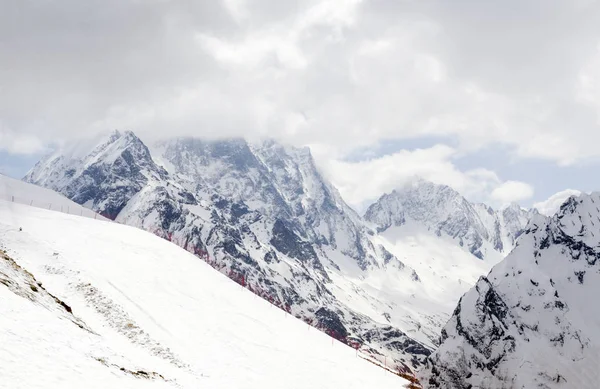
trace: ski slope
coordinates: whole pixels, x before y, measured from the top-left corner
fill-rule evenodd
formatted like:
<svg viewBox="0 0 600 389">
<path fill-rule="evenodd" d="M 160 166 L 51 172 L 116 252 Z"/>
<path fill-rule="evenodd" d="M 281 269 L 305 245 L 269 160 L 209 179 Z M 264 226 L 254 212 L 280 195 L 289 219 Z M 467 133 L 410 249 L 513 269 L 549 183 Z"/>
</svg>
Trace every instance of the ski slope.
<svg viewBox="0 0 600 389">
<path fill-rule="evenodd" d="M 0 244 L 6 252 L 0 260 L 0 375 L 3 385 L 12 388 L 176 388 L 401 388 L 408 382 L 357 357 L 355 351 L 269 304 L 222 275 L 194 256 L 175 245 L 146 232 L 128 226 L 69 215 L 0 200 Z M 71 314 L 57 301 L 62 301 L 72 309 Z"/>
<path fill-rule="evenodd" d="M 94 217 L 105 220 L 102 216 L 95 214 L 95 212 L 76 203 L 64 196 L 52 190 L 28 183 L 0 174 L 0 200 L 25 204 L 41 208 L 53 210 L 71 214 L 89 217 Z"/>
</svg>

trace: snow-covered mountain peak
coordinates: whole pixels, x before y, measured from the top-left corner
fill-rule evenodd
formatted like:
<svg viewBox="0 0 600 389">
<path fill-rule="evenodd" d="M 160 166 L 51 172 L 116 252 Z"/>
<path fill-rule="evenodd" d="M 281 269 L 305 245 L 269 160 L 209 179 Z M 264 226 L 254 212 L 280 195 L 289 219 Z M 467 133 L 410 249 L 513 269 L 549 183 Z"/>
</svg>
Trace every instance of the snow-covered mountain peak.
<svg viewBox="0 0 600 389">
<path fill-rule="evenodd" d="M 271 139 L 256 143 L 251 143 L 243 139 L 206 140 L 191 138 L 179 138 L 159 143 L 156 158 L 171 172 L 185 179 L 203 182 L 209 187 L 216 188 L 222 196 L 245 202 L 258 202 L 274 206 L 269 212 L 281 212 L 297 216 L 306 212 L 309 207 L 331 205 L 338 207 L 346 206 L 336 190 L 326 183 L 318 172 L 309 149 L 283 145 Z"/>
<path fill-rule="evenodd" d="M 390 193 L 382 195 L 379 200 L 368 208 L 364 217 L 378 226 L 379 231 L 383 231 L 392 226 L 404 225 L 407 217 L 419 222 L 429 224 L 435 224 L 439 221 L 448 219 L 450 213 L 457 212 L 460 205 L 467 205 L 467 201 L 450 187 L 433 183 L 419 178 L 412 180 L 401 188 L 395 189 Z"/>
<path fill-rule="evenodd" d="M 284 219 L 297 218 L 298 222 L 308 227 L 306 234 L 312 240 L 353 254 L 356 259 L 363 260 L 359 258 L 366 249 L 360 246 L 369 245 L 359 237 L 363 232 L 364 227 L 359 217 L 345 203 L 335 188 L 325 181 L 319 172 L 308 149 L 283 145 L 271 140 L 258 143 L 250 143 L 242 139 L 210 141 L 188 138 L 183 138 L 161 143 L 159 150 L 159 160 L 166 161 L 165 165 L 180 181 L 188 181 L 187 188 L 192 191 L 201 191 L 214 194 L 243 203 L 267 216 Z M 343 232 L 344 237 L 335 236 Z"/>
<path fill-rule="evenodd" d="M 527 216 L 530 211 L 521 207 L 518 203 L 512 203 L 502 208 L 498 211 L 503 215 L 504 218 L 509 219 L 527 218 Z"/>
<path fill-rule="evenodd" d="M 403 187 L 383 196 L 368 208 L 364 218 L 374 223 L 380 233 L 392 227 L 409 226 L 415 224 L 424 227 L 437 236 L 445 236 L 455 240 L 461 246 L 480 259 L 491 257 L 497 260 L 514 247 L 515 239 L 527 223 L 529 213 L 516 205 L 512 205 L 501 211 L 496 211 L 484 204 L 472 204 L 455 190 L 448 186 L 436 184 L 422 179 L 414 179 Z"/>
<path fill-rule="evenodd" d="M 101 161 L 105 163 L 114 163 L 119 158 L 134 158 L 137 165 L 149 165 L 153 164 L 152 158 L 148 149 L 144 143 L 131 131 L 122 132 L 116 131 L 109 136 L 107 142 L 98 146 L 88 154 L 95 157 L 90 163 L 97 161 Z"/>
<path fill-rule="evenodd" d="M 448 185 L 434 183 L 421 177 L 414 177 L 400 188 L 396 188 L 393 192 L 398 196 L 408 196 L 418 194 L 424 196 L 422 197 L 439 199 L 440 198 L 455 201 L 462 202 L 462 195 Z"/>
<path fill-rule="evenodd" d="M 127 131 L 121 132 L 116 130 L 110 133 L 105 133 L 98 136 L 86 138 L 80 140 L 63 146 L 45 157 L 32 168 L 25 178 L 28 181 L 54 180 L 57 177 L 47 177 L 47 170 L 52 169 L 57 170 L 58 166 L 69 168 L 68 164 L 84 168 L 98 162 L 109 163 L 115 163 L 119 157 L 130 158 L 135 158 L 137 164 L 150 164 L 152 161 L 149 150 L 141 140 L 131 131 Z M 76 172 L 70 172 L 71 176 Z"/>
<path fill-rule="evenodd" d="M 595 248 L 600 246 L 600 192 L 594 192 L 590 194 L 582 194 L 578 196 L 571 196 L 562 204 L 559 210 L 552 218 L 554 222 L 564 233 L 577 239 L 589 246 Z"/>
<path fill-rule="evenodd" d="M 149 150 L 143 142 L 131 131 L 120 132 L 116 131 L 93 140 L 86 139 L 60 149 L 40 161 L 25 177 L 25 181 L 53 189 L 63 194 L 76 202 L 90 207 L 111 219 L 115 219 L 131 198 L 150 182 L 164 180 L 166 171 L 154 163 Z"/>
<path fill-rule="evenodd" d="M 424 221 L 440 212 L 445 214 L 455 212 L 457 207 L 465 206 L 469 203 L 460 194 L 449 186 L 437 184 L 420 178 L 415 178 L 403 186 L 394 190 L 389 194 L 384 194 L 379 200 L 385 199 L 387 202 L 394 201 L 399 202 L 404 208 L 408 212 Z"/>
<path fill-rule="evenodd" d="M 589 302 L 590 297 L 600 293 L 600 248 L 598 239 L 600 231 L 600 193 L 569 198 L 553 217 L 534 214 L 519 240 L 517 247 L 485 277 L 461 299 L 452 317 L 442 332 L 442 345 L 428 360 L 427 366 L 422 373 L 423 382 L 430 388 L 534 388 L 596 388 L 599 377 L 596 363 L 600 357 L 600 306 Z"/>
</svg>

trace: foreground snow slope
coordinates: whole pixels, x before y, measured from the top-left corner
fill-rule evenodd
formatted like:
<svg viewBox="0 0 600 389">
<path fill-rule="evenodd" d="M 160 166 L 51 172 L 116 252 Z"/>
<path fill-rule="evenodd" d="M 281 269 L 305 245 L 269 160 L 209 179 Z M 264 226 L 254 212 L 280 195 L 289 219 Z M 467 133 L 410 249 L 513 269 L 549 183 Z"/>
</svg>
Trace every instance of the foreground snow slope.
<svg viewBox="0 0 600 389">
<path fill-rule="evenodd" d="M 242 288 L 188 252 L 149 233 L 127 226 L 68 215 L 0 200 L 0 244 L 5 252 L 0 259 L 0 373 L 3 385 L 12 388 L 66 388 L 75 387 L 98 388 L 283 388 L 400 388 L 407 382 L 355 356 L 355 351 L 287 314 Z"/>
</svg>

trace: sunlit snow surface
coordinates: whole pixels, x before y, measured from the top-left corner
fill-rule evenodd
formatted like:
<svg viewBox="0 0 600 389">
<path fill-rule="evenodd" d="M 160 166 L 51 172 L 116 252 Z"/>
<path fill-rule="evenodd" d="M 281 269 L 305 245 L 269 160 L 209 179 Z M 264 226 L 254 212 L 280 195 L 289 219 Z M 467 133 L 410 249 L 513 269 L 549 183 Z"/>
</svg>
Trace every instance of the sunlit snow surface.
<svg viewBox="0 0 600 389">
<path fill-rule="evenodd" d="M 94 218 L 105 219 L 91 210 L 76 203 L 55 191 L 31 184 L 0 174 L 0 200 L 30 205 L 35 207 L 59 211 L 66 213 Z"/>
<path fill-rule="evenodd" d="M 0 243 L 8 256 L 22 268 L 21 274 L 3 258 L 0 273 L 7 282 L 0 285 L 0 386 L 10 388 L 262 388 L 401 388 L 405 381 L 357 357 L 355 351 L 278 309 L 237 285 L 191 254 L 164 240 L 132 227 L 59 213 L 0 200 Z M 42 287 L 28 293 L 33 298 L 25 298 L 9 288 L 6 283 L 26 285 L 28 277 L 34 277 L 45 290 L 72 307 L 72 315 L 49 298 L 41 299 Z M 74 320 L 83 323 L 82 329 Z"/>
<path fill-rule="evenodd" d="M 458 246 L 449 238 L 436 236 L 414 223 L 398 227 L 394 227 L 373 238 L 377 242 L 383 244 L 408 268 L 414 269 L 418 277 L 417 281 L 411 278 L 410 273 L 397 270 L 398 265 L 392 263 L 387 268 L 373 269 L 367 274 L 352 270 L 353 266 L 341 266 L 341 276 L 331 271 L 330 276 L 334 282 L 332 290 L 339 299 L 353 308 L 383 322 L 387 320 L 407 332 L 408 335 L 434 348 L 442 327 L 448 320 L 459 298 L 471 288 L 482 274 L 486 274 L 501 258 L 500 254 L 485 261 L 480 260 Z"/>
</svg>

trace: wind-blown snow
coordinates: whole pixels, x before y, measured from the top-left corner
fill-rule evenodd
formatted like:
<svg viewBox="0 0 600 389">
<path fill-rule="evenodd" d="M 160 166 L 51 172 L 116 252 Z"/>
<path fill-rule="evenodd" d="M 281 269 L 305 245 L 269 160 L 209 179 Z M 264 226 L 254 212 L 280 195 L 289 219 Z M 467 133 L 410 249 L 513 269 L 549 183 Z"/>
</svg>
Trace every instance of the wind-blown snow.
<svg viewBox="0 0 600 389">
<path fill-rule="evenodd" d="M 567 189 L 554 194 L 547 199 L 547 200 L 535 203 L 534 206 L 540 213 L 546 216 L 552 216 L 559 210 L 561 205 L 565 202 L 565 200 L 572 196 L 579 196 L 581 193 L 581 191 L 572 189 Z"/>
<path fill-rule="evenodd" d="M 191 254 L 171 243 L 136 228 L 0 201 L 0 243 L 6 252 L 0 262 L 0 372 L 2 385 L 12 389 L 83 388 L 298 388 L 400 388 L 405 381 L 357 357 L 354 350 L 329 337 L 245 290 Z M 72 313 L 57 301 L 67 304 Z"/>
</svg>

